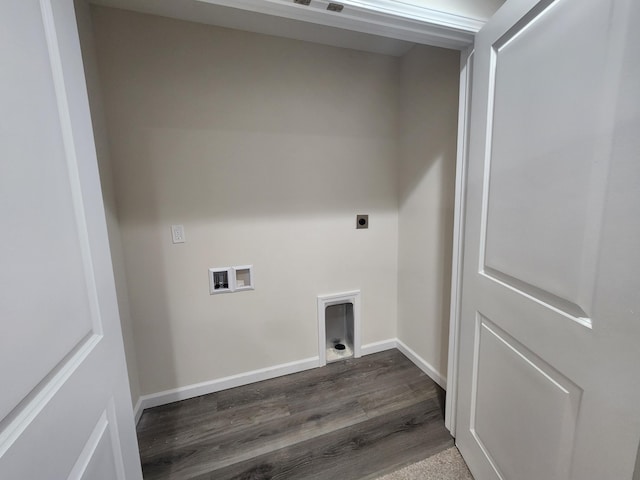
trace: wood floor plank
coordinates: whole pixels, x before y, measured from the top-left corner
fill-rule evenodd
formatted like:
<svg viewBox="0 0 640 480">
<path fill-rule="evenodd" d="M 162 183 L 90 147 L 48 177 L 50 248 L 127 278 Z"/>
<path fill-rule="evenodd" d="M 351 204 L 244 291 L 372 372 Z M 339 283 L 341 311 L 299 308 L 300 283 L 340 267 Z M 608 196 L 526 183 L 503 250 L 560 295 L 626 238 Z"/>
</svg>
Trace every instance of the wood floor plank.
<svg viewBox="0 0 640 480">
<path fill-rule="evenodd" d="M 365 371 L 360 364 L 354 362 L 350 364 L 356 367 L 354 372 L 337 371 L 333 375 L 330 388 L 324 381 L 319 389 L 303 388 L 288 393 L 290 408 L 292 412 L 296 412 L 315 408 L 316 405 L 338 400 L 343 401 L 348 401 L 373 394 L 383 388 L 392 388 L 407 385 L 410 380 L 415 378 L 417 374 L 415 364 L 391 364 L 379 362 L 376 372 L 376 362 L 370 362 Z M 349 364 L 345 362 L 345 366 Z"/>
<path fill-rule="evenodd" d="M 358 359 L 349 359 L 316 369 L 273 379 L 147 410 L 138 425 L 138 436 L 145 480 L 205 478 L 280 479 L 327 479 L 329 474 L 341 479 L 363 479 L 383 474 L 429 456 L 453 444 L 443 422 L 444 392 L 396 349 Z"/>
<path fill-rule="evenodd" d="M 437 397 L 435 393 L 421 392 L 421 394 L 415 394 L 408 385 L 404 385 L 387 388 L 380 388 L 373 392 L 358 397 L 358 402 L 365 412 L 368 418 L 373 418 L 377 416 L 389 414 L 400 409 L 407 407 L 428 399 Z"/>
<path fill-rule="evenodd" d="M 344 409 L 329 409 L 321 411 L 310 420 L 308 414 L 299 414 L 282 421 L 277 421 L 258 426 L 250 432 L 240 432 L 208 442 L 173 450 L 177 457 L 172 463 L 172 474 L 181 478 L 190 478 L 211 471 L 216 471 L 227 466 L 269 454 L 280 449 L 333 432 L 338 429 L 357 424 L 367 419 L 366 415 L 355 401 Z M 143 467 L 146 472 L 153 465 L 153 461 L 163 464 L 165 456 L 161 455 L 149 463 L 144 463 Z"/>
<path fill-rule="evenodd" d="M 357 480 L 379 472 L 385 472 L 427 457 L 454 444 L 445 427 L 432 420 L 439 418 L 438 408 L 431 399 L 402 410 L 400 414 L 377 417 L 347 428 L 261 456 L 195 477 L 187 477 L 195 480 L 268 479 L 282 479 L 319 480 L 333 478 L 344 480 Z"/>
<path fill-rule="evenodd" d="M 212 413 L 217 411 L 217 400 L 215 396 L 210 395 L 201 396 L 148 409 L 144 411 L 137 426 L 138 434 L 150 432 L 157 430 L 161 431 L 168 427 L 178 419 L 182 424 L 192 421 L 196 423 L 202 421 L 202 416 Z"/>
<path fill-rule="evenodd" d="M 236 409 L 227 410 L 220 412 L 201 412 L 198 416 L 193 412 L 189 412 L 189 421 L 185 422 L 177 414 L 172 424 L 166 420 L 162 423 L 167 427 L 163 433 L 155 429 L 139 432 L 139 439 L 141 459 L 143 466 L 154 462 L 159 457 L 167 453 L 194 449 L 198 445 L 200 451 L 204 445 L 208 448 L 220 442 L 220 438 L 232 435 L 242 435 L 250 437 L 254 435 L 254 431 L 250 429 L 273 422 L 277 424 L 284 418 L 290 416 L 285 395 L 281 394 L 262 402 L 246 405 Z M 193 419 L 200 420 L 193 424 Z"/>
</svg>

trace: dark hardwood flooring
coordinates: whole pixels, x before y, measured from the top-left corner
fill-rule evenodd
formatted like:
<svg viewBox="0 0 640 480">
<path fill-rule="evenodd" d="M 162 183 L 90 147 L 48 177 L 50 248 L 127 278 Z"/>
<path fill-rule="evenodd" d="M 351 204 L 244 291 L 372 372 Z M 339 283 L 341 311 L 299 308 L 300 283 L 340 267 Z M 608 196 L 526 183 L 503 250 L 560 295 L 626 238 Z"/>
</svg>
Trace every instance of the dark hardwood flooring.
<svg viewBox="0 0 640 480">
<path fill-rule="evenodd" d="M 311 370 L 145 410 L 138 425 L 138 440 L 145 479 L 244 479 L 292 479 L 343 480 L 372 479 L 435 454 L 454 444 L 443 423 L 444 391 L 396 349 L 355 359 L 349 359 Z"/>
</svg>

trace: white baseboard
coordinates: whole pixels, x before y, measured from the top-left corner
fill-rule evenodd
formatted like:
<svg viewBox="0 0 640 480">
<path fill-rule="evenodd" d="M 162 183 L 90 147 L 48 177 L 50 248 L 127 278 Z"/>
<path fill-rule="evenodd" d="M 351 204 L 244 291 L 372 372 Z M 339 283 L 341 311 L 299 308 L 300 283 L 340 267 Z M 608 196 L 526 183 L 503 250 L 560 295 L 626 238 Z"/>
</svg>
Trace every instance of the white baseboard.
<svg viewBox="0 0 640 480">
<path fill-rule="evenodd" d="M 149 408 L 195 397 L 253 383 L 310 369 L 315 368 L 319 366 L 319 356 L 309 358 L 265 368 L 208 381 L 168 390 L 160 392 L 141 396 L 135 410 L 137 422 L 142 413 L 142 410 Z"/>
<path fill-rule="evenodd" d="M 396 339 L 397 344 L 397 348 L 419 368 L 442 388 L 446 391 L 446 378 L 442 375 L 431 365 L 399 339 Z"/>
<path fill-rule="evenodd" d="M 135 424 L 137 425 L 143 412 L 142 403 L 142 397 L 139 397 L 133 409 L 134 417 Z"/>
<path fill-rule="evenodd" d="M 151 394 L 143 395 L 139 398 L 134 408 L 134 417 L 137 425 L 145 409 L 224 390 L 307 370 L 320 367 L 318 356 L 309 358 L 243 373 Z M 415 352 L 400 340 L 395 338 L 367 344 L 361 346 L 361 355 L 368 355 L 395 348 L 399 350 L 420 369 L 446 391 L 446 379 Z"/>
<path fill-rule="evenodd" d="M 397 347 L 397 340 L 395 338 L 362 345 L 360 351 L 361 355 L 367 355 L 381 352 L 387 350 L 392 349 Z"/>
</svg>

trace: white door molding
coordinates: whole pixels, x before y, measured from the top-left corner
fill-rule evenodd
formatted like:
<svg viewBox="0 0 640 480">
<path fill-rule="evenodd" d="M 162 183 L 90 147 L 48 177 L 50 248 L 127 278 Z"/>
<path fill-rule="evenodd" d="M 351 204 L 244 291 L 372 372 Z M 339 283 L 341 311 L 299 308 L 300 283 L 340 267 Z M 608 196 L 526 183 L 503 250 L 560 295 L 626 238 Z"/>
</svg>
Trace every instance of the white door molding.
<svg viewBox="0 0 640 480">
<path fill-rule="evenodd" d="M 459 15 L 395 1 L 383 0 L 348 0 L 337 2 L 345 6 L 341 13 L 326 10 L 329 0 L 315 0 L 308 6 L 296 4 L 291 0 L 151 0 L 88 0 L 92 3 L 204 23 L 217 24 L 216 19 L 219 15 L 221 10 L 214 7 L 224 7 L 321 25 L 411 42 L 461 50 L 469 47 L 473 42 L 474 35 L 484 24 L 484 20 Z"/>
<path fill-rule="evenodd" d="M 470 109 L 473 55 L 473 49 L 471 48 L 461 53 L 461 60 L 458 125 L 454 219 L 450 316 L 447 382 L 447 387 L 445 418 L 445 425 L 455 438 L 456 423 L 459 333 L 464 242 L 464 232 L 466 189 L 466 177 L 467 173 Z"/>
<path fill-rule="evenodd" d="M 485 24 L 480 20 L 399 2 L 385 0 L 369 1 L 348 0 L 339 2 L 344 5 L 343 12 L 337 13 L 325 10 L 329 1 L 314 1 L 308 6 L 294 4 L 289 0 L 197 0 L 201 2 L 242 9 L 335 27 L 390 37 L 403 40 L 455 48 L 463 48 L 473 42 L 473 35 Z"/>
</svg>

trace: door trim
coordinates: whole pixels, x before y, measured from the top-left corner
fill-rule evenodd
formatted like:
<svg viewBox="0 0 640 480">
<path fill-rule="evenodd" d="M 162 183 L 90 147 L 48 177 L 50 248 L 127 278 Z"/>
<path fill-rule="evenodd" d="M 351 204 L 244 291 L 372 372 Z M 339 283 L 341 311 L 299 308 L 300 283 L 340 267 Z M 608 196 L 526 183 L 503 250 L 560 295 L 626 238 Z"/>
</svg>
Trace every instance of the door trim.
<svg viewBox="0 0 640 480">
<path fill-rule="evenodd" d="M 152 2 L 141 0 L 90 0 L 91 3 L 198 22 L 215 24 L 215 15 L 209 12 L 212 6 L 225 7 L 327 26 L 417 43 L 461 50 L 466 48 L 473 43 L 474 34 L 484 25 L 485 19 L 474 18 L 397 1 L 383 0 L 341 0 L 337 2 L 345 7 L 340 13 L 327 10 L 327 1 L 316 1 L 307 6 L 296 4 L 289 0 L 195 0 L 189 11 L 182 11 L 179 0 L 156 0 Z"/>
<path fill-rule="evenodd" d="M 451 293 L 449 335 L 446 406 L 445 411 L 445 425 L 449 430 L 451 435 L 455 437 L 456 425 L 459 335 L 464 243 L 464 231 L 466 192 L 466 183 L 468 160 L 469 126 L 470 114 L 473 52 L 473 46 L 461 53 L 457 151 L 453 239 Z"/>
</svg>

